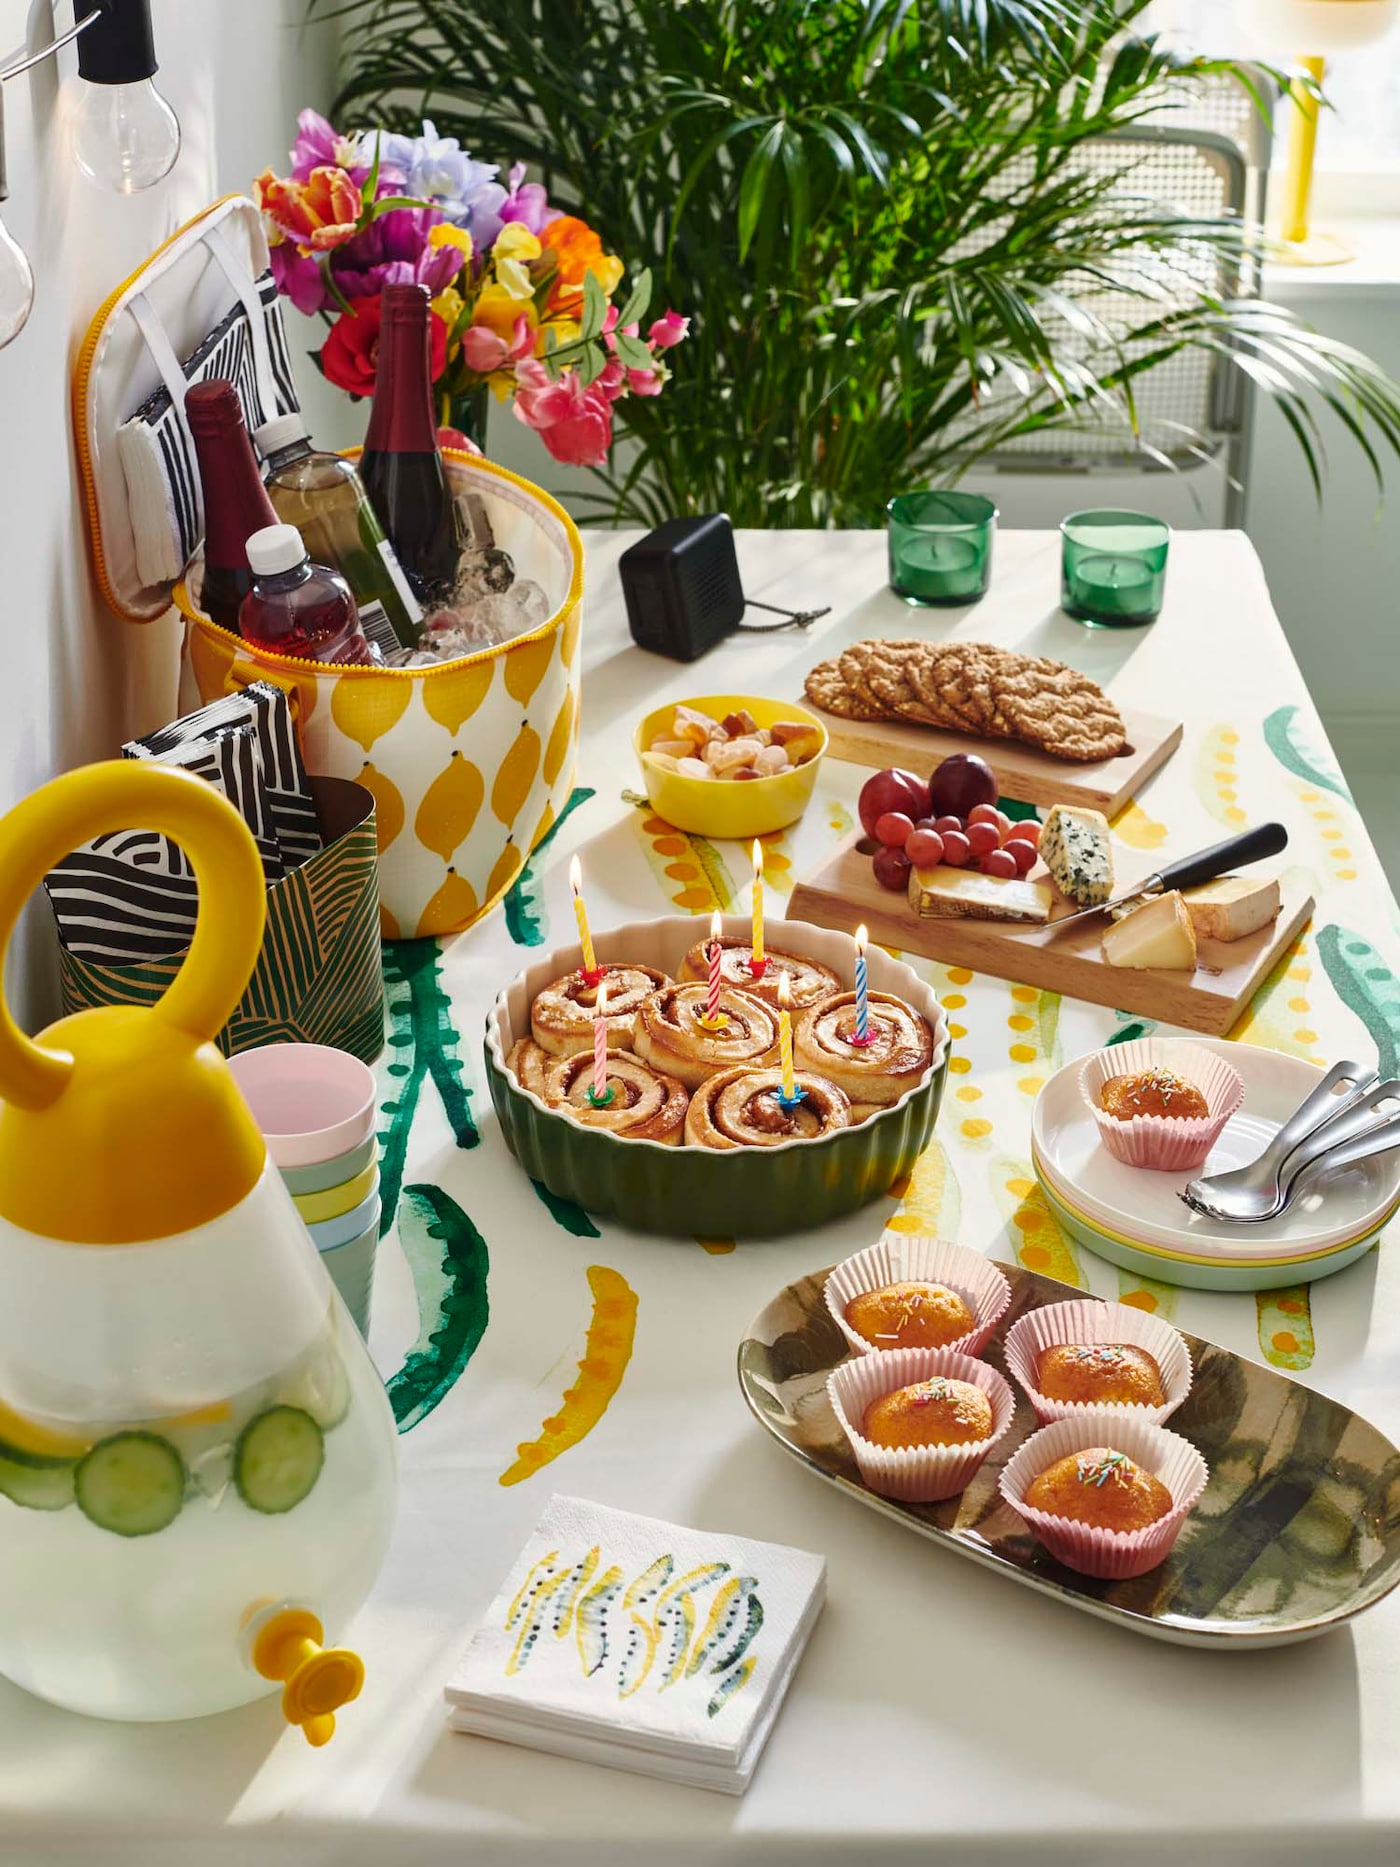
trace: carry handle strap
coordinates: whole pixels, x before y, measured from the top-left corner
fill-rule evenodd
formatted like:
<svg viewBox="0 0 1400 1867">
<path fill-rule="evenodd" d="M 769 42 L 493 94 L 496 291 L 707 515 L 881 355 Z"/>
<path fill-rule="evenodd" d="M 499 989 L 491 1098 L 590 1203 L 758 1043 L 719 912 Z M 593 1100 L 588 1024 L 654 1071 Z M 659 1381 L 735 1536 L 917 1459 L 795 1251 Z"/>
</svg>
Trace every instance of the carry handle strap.
<svg viewBox="0 0 1400 1867">
<path fill-rule="evenodd" d="M 251 273 L 240 261 L 231 244 L 219 225 L 215 224 L 205 229 L 201 237 L 219 265 L 232 289 L 240 300 L 248 317 L 258 389 L 266 420 L 278 414 L 279 405 L 264 317 L 264 309 Z"/>
<path fill-rule="evenodd" d="M 159 316 L 144 293 L 134 293 L 128 302 L 128 308 L 155 363 L 172 401 L 183 421 L 187 383 L 184 372 Z"/>
</svg>

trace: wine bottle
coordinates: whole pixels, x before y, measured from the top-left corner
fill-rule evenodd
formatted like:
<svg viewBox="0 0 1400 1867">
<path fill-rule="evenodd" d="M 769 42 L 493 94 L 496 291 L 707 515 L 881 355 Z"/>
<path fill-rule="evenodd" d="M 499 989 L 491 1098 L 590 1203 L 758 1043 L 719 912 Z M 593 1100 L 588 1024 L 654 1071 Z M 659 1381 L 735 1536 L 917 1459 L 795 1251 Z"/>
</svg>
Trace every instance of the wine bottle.
<svg viewBox="0 0 1400 1867">
<path fill-rule="evenodd" d="M 437 442 L 430 381 L 429 294 L 421 285 L 390 285 L 383 290 L 375 390 L 360 471 L 366 491 L 418 599 L 426 610 L 450 601 L 455 587 L 460 544 L 456 512 Z"/>
<path fill-rule="evenodd" d="M 277 523 L 277 515 L 264 488 L 233 383 L 219 378 L 190 385 L 185 398 L 185 415 L 194 444 L 202 484 L 205 524 L 203 580 L 199 599 L 204 610 L 219 626 L 236 633 L 241 602 L 253 583 L 245 543 L 254 532 Z"/>
<path fill-rule="evenodd" d="M 320 662 L 340 664 L 379 662 L 378 650 L 372 650 L 360 626 L 355 602 L 346 580 L 332 568 L 311 562 L 297 527 L 277 522 L 248 538 L 247 552 L 254 579 L 240 606 L 240 633 L 252 646 L 279 654 Z"/>
<path fill-rule="evenodd" d="M 264 459 L 265 486 L 280 521 L 296 526 L 312 560 L 334 567 L 345 579 L 355 599 L 363 632 L 388 657 L 402 648 L 415 649 L 422 630 L 423 612 L 375 513 L 353 463 L 339 455 L 313 448 L 303 416 L 293 413 L 274 418 L 257 429 L 253 438 Z"/>
</svg>

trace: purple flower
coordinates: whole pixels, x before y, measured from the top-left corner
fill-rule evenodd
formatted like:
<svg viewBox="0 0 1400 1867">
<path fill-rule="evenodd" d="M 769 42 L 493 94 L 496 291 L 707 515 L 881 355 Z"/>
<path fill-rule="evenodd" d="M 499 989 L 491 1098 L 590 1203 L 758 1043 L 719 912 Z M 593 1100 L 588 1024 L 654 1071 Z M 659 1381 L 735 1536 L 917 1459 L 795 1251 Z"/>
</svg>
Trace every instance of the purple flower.
<svg viewBox="0 0 1400 1867">
<path fill-rule="evenodd" d="M 361 137 L 340 135 L 327 120 L 314 110 L 308 108 L 299 113 L 297 134 L 290 156 L 292 164 L 291 178 L 304 182 L 316 167 L 328 166 L 344 168 L 358 186 L 369 174 L 370 163 Z"/>
<path fill-rule="evenodd" d="M 443 290 L 459 272 L 462 262 L 461 250 L 450 245 L 432 247 L 427 239 L 431 228 L 443 218 L 436 209 L 404 208 L 385 214 L 335 252 L 333 270 L 336 285 L 347 298 L 377 296 L 385 285 L 415 283 L 426 285 L 432 296 Z"/>
<path fill-rule="evenodd" d="M 546 189 L 540 183 L 528 183 L 524 181 L 526 170 L 524 163 L 516 163 L 509 172 L 510 188 L 500 209 L 501 223 L 516 222 L 524 224 L 528 230 L 538 236 L 546 225 L 559 217 L 559 212 L 549 207 Z"/>
<path fill-rule="evenodd" d="M 396 191 L 429 202 L 440 210 L 444 218 L 460 226 L 469 227 L 473 207 L 485 190 L 502 195 L 494 179 L 498 172 L 496 165 L 476 161 L 463 151 L 457 138 L 439 136 L 432 120 L 424 120 L 422 134 L 416 138 L 389 133 L 379 137 L 381 176 L 392 176 Z"/>
<path fill-rule="evenodd" d="M 293 241 L 285 240 L 270 247 L 271 270 L 280 293 L 290 299 L 297 309 L 307 315 L 313 315 L 325 308 L 330 302 L 319 265 L 314 257 L 301 255 Z"/>
</svg>

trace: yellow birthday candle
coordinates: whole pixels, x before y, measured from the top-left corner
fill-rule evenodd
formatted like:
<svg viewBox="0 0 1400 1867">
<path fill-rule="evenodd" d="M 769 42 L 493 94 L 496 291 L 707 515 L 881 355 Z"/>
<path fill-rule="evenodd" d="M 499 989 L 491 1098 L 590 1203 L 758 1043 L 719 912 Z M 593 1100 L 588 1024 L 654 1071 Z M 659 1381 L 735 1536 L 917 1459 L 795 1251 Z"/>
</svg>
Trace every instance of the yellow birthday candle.
<svg viewBox="0 0 1400 1867">
<path fill-rule="evenodd" d="M 583 969 L 589 975 L 595 974 L 598 970 L 581 887 L 581 865 L 576 854 L 570 863 L 570 883 L 582 951 Z"/>
</svg>

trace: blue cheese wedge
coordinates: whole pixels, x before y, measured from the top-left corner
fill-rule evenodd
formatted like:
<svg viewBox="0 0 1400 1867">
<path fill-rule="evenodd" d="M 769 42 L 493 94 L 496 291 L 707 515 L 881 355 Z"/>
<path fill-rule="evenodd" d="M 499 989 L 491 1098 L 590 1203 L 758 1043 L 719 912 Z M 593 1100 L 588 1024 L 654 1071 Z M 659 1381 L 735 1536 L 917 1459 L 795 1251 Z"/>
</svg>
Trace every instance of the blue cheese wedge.
<svg viewBox="0 0 1400 1867">
<path fill-rule="evenodd" d="M 912 869 L 908 887 L 910 904 L 919 916 L 929 918 L 977 918 L 1043 926 L 1048 920 L 1055 895 L 1047 883 L 988 876 L 977 871 L 941 865 L 932 869 Z"/>
<path fill-rule="evenodd" d="M 1089 808 L 1055 805 L 1045 819 L 1038 845 L 1040 856 L 1059 890 L 1079 907 L 1086 908 L 1107 902 L 1113 893 L 1113 866 L 1108 822 L 1102 814 Z"/>
</svg>

